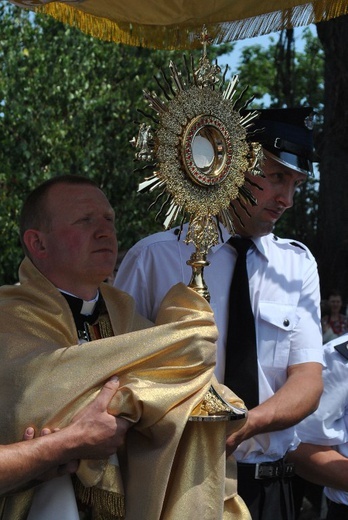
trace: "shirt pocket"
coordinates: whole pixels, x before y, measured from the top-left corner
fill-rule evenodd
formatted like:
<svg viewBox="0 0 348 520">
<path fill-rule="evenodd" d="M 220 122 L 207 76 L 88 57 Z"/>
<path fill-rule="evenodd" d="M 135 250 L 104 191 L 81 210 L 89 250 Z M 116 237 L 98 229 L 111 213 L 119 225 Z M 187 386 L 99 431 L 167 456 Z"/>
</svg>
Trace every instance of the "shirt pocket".
<svg viewBox="0 0 348 520">
<path fill-rule="evenodd" d="M 278 302 L 265 302 L 259 302 L 260 317 L 259 342 L 260 354 L 263 360 L 264 366 L 272 368 L 279 368 L 283 369 L 287 368 L 289 359 L 291 342 L 291 335 L 297 323 L 296 312 L 296 306 L 289 304 L 281 304 Z"/>
</svg>

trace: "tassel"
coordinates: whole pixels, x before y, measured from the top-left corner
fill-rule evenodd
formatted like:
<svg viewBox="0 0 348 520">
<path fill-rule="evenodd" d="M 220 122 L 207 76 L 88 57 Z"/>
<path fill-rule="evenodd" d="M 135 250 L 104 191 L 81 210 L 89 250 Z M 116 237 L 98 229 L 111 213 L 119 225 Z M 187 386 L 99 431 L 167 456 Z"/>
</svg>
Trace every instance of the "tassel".
<svg viewBox="0 0 348 520">
<path fill-rule="evenodd" d="M 125 496 L 95 487 L 90 487 L 88 488 L 84 487 L 78 478 L 73 478 L 75 494 L 80 502 L 92 508 L 93 520 L 124 520 L 125 516 Z"/>
<path fill-rule="evenodd" d="M 264 10 L 270 9 L 265 13 L 260 13 L 255 9 L 255 16 L 251 16 L 242 20 L 233 20 L 233 9 L 226 11 L 226 18 L 232 20 L 218 23 L 210 23 L 202 17 L 196 21 L 180 24 L 156 25 L 155 19 L 153 24 L 143 25 L 131 22 L 131 12 L 129 22 L 118 22 L 113 18 L 112 7 L 109 8 L 108 17 L 93 15 L 83 10 L 82 6 L 76 7 L 57 2 L 50 3 L 36 8 L 37 12 L 48 14 L 60 21 L 76 27 L 89 35 L 108 41 L 130 45 L 156 48 L 161 49 L 191 49 L 200 47 L 200 42 L 194 36 L 201 31 L 203 23 L 214 43 L 218 43 L 248 38 L 293 27 L 304 26 L 348 14 L 348 3 L 343 0 L 319 0 L 288 8 L 281 8 L 281 1 L 278 10 L 270 11 L 274 8 L 272 2 L 265 2 Z"/>
</svg>

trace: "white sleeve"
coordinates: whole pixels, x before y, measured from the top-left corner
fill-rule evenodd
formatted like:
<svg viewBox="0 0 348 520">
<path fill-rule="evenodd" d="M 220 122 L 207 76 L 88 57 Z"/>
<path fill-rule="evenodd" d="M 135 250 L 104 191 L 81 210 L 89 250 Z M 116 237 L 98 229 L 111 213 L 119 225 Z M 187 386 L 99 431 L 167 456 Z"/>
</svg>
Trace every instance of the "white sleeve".
<svg viewBox="0 0 348 520">
<path fill-rule="evenodd" d="M 143 249 L 140 243 L 138 243 L 129 250 L 122 261 L 115 278 L 114 286 L 130 294 L 135 299 L 137 311 L 142 315 L 154 322 L 156 317 L 158 306 L 154 315 L 154 304 L 151 300 L 148 284 L 149 281 L 146 269 L 148 263 L 146 260 L 146 254 L 147 248 Z"/>
<path fill-rule="evenodd" d="M 114 282 L 115 287 L 127 292 L 135 299 L 137 311 L 144 316 L 154 322 L 160 305 L 164 297 L 172 286 L 180 282 L 188 284 L 191 270 L 185 261 L 190 257 L 191 247 L 178 240 L 171 230 L 142 239 L 130 249 L 122 261 Z"/>
<path fill-rule="evenodd" d="M 347 427 L 348 387 L 347 383 L 348 367 L 348 361 L 335 351 L 331 343 L 331 347 L 325 351 L 325 355 L 326 366 L 323 371 L 324 390 L 320 402 L 318 409 L 311 415 L 298 424 L 297 428 L 297 432 L 302 442 L 327 446 L 333 446 L 348 443 Z M 334 340 L 335 344 L 338 340 Z"/>
</svg>

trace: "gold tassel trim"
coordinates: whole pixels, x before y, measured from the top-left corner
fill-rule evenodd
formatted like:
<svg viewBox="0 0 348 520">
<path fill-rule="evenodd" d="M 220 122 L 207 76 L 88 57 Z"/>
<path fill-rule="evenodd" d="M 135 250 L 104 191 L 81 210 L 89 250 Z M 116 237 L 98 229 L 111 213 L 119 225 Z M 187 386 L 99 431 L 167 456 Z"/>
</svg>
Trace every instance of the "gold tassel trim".
<svg viewBox="0 0 348 520">
<path fill-rule="evenodd" d="M 114 336 L 114 332 L 112 326 L 108 312 L 105 305 L 105 303 L 102 299 L 100 315 L 96 323 L 92 325 L 87 324 L 88 330 L 89 335 L 92 341 L 94 341 L 102 338 L 106 338 Z"/>
<path fill-rule="evenodd" d="M 219 43 L 253 37 L 292 27 L 304 26 L 348 14 L 348 3 L 344 0 L 318 0 L 293 7 L 255 16 L 248 19 L 217 23 L 210 23 L 202 17 L 188 24 L 160 26 L 118 22 L 104 17 L 99 17 L 80 10 L 76 7 L 56 2 L 37 7 L 35 11 L 47 14 L 64 23 L 71 25 L 92 36 L 103 40 L 130 45 L 162 49 L 188 49 L 202 46 L 195 36 L 201 32 L 203 24 L 207 26 L 208 34 L 214 39 L 214 43 Z"/>
<path fill-rule="evenodd" d="M 73 480 L 74 484 L 75 495 L 79 499 L 81 503 L 91 507 L 93 512 L 93 520 L 124 520 L 125 516 L 125 496 L 95 487 L 85 488 L 76 476 Z"/>
</svg>

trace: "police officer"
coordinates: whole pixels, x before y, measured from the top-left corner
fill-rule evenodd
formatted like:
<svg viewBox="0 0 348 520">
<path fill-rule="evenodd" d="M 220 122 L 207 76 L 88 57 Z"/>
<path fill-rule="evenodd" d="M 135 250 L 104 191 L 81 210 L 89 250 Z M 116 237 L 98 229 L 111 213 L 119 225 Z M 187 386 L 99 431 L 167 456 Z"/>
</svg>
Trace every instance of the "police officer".
<svg viewBox="0 0 348 520">
<path fill-rule="evenodd" d="M 251 303 L 256 330 L 259 405 L 251 409 L 245 427 L 227 439 L 227 455 L 233 453 L 238 462 L 238 491 L 248 506 L 254 520 L 288 520 L 294 517 L 291 483 L 292 467 L 286 464 L 287 453 L 298 443 L 294 426 L 317 408 L 322 389 L 322 340 L 320 326 L 320 293 L 316 262 L 307 247 L 300 243 L 273 235 L 273 228 L 286 209 L 292 206 L 294 193 L 311 172 L 313 148 L 309 117 L 311 109 L 263 109 L 255 125 L 256 132 L 252 138 L 262 144 L 265 157 L 263 164 L 263 177 L 256 177 L 246 174 L 246 181 L 257 202 L 257 206 L 248 206 L 248 215 L 241 200 L 231 200 L 231 210 L 237 234 L 253 241 L 246 258 Z M 174 229 L 145 238 L 135 245 L 126 255 L 116 277 L 115 285 L 131 294 L 135 298 L 139 312 L 154 320 L 160 301 L 169 288 L 178 281 L 189 282 L 191 272 L 186 263 L 194 248 L 178 239 L 178 230 Z M 216 376 L 223 383 L 225 375 L 229 311 L 229 293 L 237 255 L 236 249 L 228 242 L 230 237 L 226 229 L 221 225 L 222 241 L 211 249 L 208 255 L 210 266 L 205 269 L 205 276 L 219 333 L 217 355 Z"/>
</svg>

